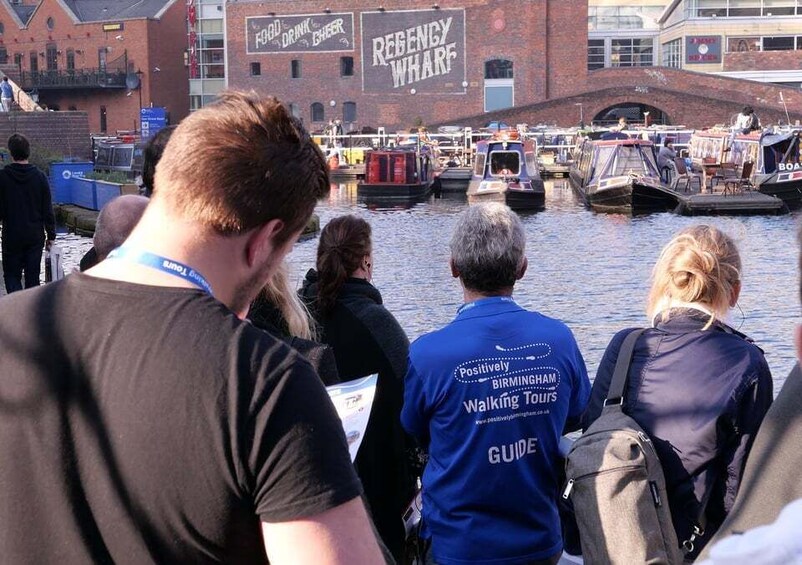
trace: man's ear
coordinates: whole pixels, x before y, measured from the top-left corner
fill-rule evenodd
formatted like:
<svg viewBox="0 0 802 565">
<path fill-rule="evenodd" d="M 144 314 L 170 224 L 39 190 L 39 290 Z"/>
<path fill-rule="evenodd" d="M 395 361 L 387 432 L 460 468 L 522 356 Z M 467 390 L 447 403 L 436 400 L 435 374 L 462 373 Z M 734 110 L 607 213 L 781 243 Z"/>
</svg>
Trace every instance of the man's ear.
<svg viewBox="0 0 802 565">
<path fill-rule="evenodd" d="M 524 256 L 521 267 L 516 275 L 516 280 L 518 280 L 522 279 L 526 272 L 528 267 L 528 259 Z"/>
<path fill-rule="evenodd" d="M 460 274 L 453 261 L 453 259 L 449 259 L 449 265 L 451 272 L 453 278 L 459 278 Z"/>
<path fill-rule="evenodd" d="M 279 219 L 274 219 L 261 226 L 252 230 L 247 237 L 245 251 L 245 259 L 248 267 L 254 266 L 265 254 L 269 254 L 273 249 L 276 236 L 284 229 L 284 222 Z"/>
</svg>

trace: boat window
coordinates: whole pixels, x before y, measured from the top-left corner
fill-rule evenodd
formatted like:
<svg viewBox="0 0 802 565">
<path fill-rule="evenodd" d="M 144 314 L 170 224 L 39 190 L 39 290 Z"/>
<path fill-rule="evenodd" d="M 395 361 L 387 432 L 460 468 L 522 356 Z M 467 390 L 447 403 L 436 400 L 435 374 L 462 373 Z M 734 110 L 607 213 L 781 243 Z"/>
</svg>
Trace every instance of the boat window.
<svg viewBox="0 0 802 565">
<path fill-rule="evenodd" d="M 509 175 L 520 175 L 520 154 L 516 151 L 492 151 L 490 154 L 490 162 L 491 174 L 500 176 Z"/>
<path fill-rule="evenodd" d="M 629 174 L 630 172 L 637 173 L 645 172 L 645 167 L 642 154 L 637 146 L 619 146 L 612 164 L 608 169 L 608 173 L 612 176 L 620 176 Z"/>
<path fill-rule="evenodd" d="M 483 153 L 477 153 L 475 157 L 474 170 L 474 174 L 478 176 L 484 176 L 484 171 L 486 160 L 486 155 Z"/>
<path fill-rule="evenodd" d="M 538 173 L 538 169 L 537 160 L 535 154 L 531 152 L 527 152 L 525 155 L 525 162 L 527 175 L 531 177 L 536 177 Z"/>
<path fill-rule="evenodd" d="M 118 168 L 130 168 L 133 151 L 133 146 L 121 147 L 115 147 L 112 153 L 112 166 Z"/>
<path fill-rule="evenodd" d="M 601 175 L 606 168 L 608 162 L 615 149 L 614 145 L 606 147 L 599 147 L 591 163 L 590 173 L 589 177 L 594 178 Z"/>
</svg>

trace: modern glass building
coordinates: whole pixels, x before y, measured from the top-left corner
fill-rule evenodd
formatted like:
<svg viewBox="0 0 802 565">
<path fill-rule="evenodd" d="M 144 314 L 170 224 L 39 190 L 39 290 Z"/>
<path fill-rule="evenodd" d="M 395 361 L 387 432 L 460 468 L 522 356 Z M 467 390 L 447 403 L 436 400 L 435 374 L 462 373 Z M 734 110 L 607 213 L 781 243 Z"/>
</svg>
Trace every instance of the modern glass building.
<svg viewBox="0 0 802 565">
<path fill-rule="evenodd" d="M 187 0 L 188 50 L 187 55 L 190 74 L 190 110 L 198 109 L 212 101 L 225 87 L 225 68 L 224 15 L 223 0 Z"/>
</svg>

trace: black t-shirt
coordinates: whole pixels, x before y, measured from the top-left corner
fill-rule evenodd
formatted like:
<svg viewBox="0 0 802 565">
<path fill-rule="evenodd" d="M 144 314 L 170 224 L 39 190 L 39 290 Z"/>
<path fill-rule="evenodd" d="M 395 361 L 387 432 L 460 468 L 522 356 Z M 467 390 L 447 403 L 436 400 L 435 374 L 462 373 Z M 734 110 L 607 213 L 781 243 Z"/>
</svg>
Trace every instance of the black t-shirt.
<svg viewBox="0 0 802 565">
<path fill-rule="evenodd" d="M 76 273 L 59 282 L 0 299 L 0 525 L 0 561 L 12 563 L 139 563 L 266 562 L 260 521 L 283 521 L 319 514 L 362 493 L 350 461 L 342 428 L 326 393 L 310 365 L 286 345 L 237 318 L 220 303 L 198 290 L 146 286 L 103 280 Z"/>
</svg>

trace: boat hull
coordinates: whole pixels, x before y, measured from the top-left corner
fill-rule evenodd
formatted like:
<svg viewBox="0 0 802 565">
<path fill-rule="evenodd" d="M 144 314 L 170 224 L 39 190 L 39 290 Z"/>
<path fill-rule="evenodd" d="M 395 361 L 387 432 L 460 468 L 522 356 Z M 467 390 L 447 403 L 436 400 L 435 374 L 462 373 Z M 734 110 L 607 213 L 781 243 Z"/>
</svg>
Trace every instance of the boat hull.
<svg viewBox="0 0 802 565">
<path fill-rule="evenodd" d="M 423 198 L 428 195 L 432 187 L 432 181 L 423 183 L 405 184 L 395 184 L 385 183 L 375 184 L 364 182 L 358 183 L 358 194 L 362 196 L 373 198 L 384 198 L 411 199 Z"/>
<path fill-rule="evenodd" d="M 484 202 L 502 202 L 515 211 L 537 211 L 545 208 L 545 191 L 543 181 L 539 179 L 533 179 L 529 188 L 518 188 L 508 185 L 502 188 L 479 190 L 480 180 L 471 180 L 467 194 L 468 204 L 476 204 Z"/>
<path fill-rule="evenodd" d="M 779 198 L 790 208 L 796 209 L 802 207 L 802 174 L 797 178 L 788 181 L 778 182 L 776 172 L 763 180 L 758 179 L 758 190 L 762 193 Z"/>
<path fill-rule="evenodd" d="M 440 191 L 450 193 L 466 193 L 472 174 L 472 169 L 465 167 L 452 167 L 443 169 L 439 177 Z"/>
<path fill-rule="evenodd" d="M 663 186 L 640 182 L 635 178 L 631 179 L 626 182 L 599 189 L 595 186 L 583 187 L 572 177 L 571 184 L 584 200 L 587 206 L 595 211 L 609 213 L 642 214 L 656 212 L 672 211 L 676 209 L 681 199 L 676 192 Z"/>
</svg>

